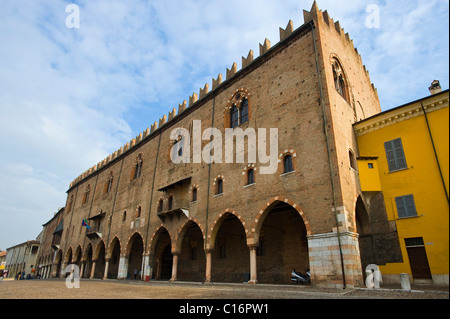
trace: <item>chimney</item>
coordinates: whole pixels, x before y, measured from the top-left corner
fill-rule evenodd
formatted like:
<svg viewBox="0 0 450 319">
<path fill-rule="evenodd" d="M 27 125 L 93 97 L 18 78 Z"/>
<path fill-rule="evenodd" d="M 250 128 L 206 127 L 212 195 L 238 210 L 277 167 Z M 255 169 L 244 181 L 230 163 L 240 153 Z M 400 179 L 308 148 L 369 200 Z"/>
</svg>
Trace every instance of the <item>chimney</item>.
<svg viewBox="0 0 450 319">
<path fill-rule="evenodd" d="M 432 96 L 433 95 L 439 93 L 442 91 L 439 80 L 434 80 L 429 88 L 429 90 Z"/>
</svg>

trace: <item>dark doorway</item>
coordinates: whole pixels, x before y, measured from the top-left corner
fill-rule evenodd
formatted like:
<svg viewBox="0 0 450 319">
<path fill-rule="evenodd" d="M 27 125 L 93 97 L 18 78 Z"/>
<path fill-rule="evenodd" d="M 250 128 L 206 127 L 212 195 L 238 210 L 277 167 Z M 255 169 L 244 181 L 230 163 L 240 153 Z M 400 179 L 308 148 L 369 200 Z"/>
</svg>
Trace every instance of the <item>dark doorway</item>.
<svg viewBox="0 0 450 319">
<path fill-rule="evenodd" d="M 163 252 L 161 259 L 161 272 L 160 279 L 164 280 L 168 280 L 171 278 L 172 274 L 173 256 L 171 252 L 171 246 L 167 245 Z"/>
<path fill-rule="evenodd" d="M 247 245 L 245 230 L 240 220 L 235 215 L 228 213 L 224 218 L 220 225 L 217 233 L 213 251 L 212 253 L 211 280 L 215 282 L 239 282 L 241 283 L 249 280 L 250 263 L 249 256 L 249 249 Z"/>
<path fill-rule="evenodd" d="M 141 279 L 142 271 L 143 246 L 143 242 L 142 238 L 139 234 L 135 234 L 130 240 L 131 246 L 129 251 L 128 270 L 127 279 L 139 280 Z"/>
<path fill-rule="evenodd" d="M 291 206 L 283 202 L 279 202 L 268 213 L 263 222 L 259 237 L 259 246 L 257 249 L 257 262 L 258 282 L 263 283 L 271 283 L 286 284 L 291 282 L 291 270 L 293 269 L 304 274 L 309 270 L 309 258 L 306 227 L 300 214 Z"/>
</svg>

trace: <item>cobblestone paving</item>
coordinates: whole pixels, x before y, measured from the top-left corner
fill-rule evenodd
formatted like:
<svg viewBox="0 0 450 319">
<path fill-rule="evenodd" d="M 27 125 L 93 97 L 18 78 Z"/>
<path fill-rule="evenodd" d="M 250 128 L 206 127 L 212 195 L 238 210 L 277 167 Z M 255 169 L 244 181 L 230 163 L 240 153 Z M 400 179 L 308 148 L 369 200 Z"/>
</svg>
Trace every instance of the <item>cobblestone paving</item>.
<svg viewBox="0 0 450 319">
<path fill-rule="evenodd" d="M 155 281 L 147 282 L 107 280 L 81 280 L 79 288 L 68 289 L 63 279 L 53 279 L 49 280 L 3 280 L 0 284 L 0 299 L 412 299 L 449 299 L 448 288 L 415 290 L 411 292 L 405 292 L 398 289 L 383 289 L 375 291 L 364 289 L 349 289 L 345 290 L 331 289 L 320 289 L 315 287 L 287 285 L 286 286 L 274 285 L 221 284 L 175 283 L 161 282 Z"/>
</svg>

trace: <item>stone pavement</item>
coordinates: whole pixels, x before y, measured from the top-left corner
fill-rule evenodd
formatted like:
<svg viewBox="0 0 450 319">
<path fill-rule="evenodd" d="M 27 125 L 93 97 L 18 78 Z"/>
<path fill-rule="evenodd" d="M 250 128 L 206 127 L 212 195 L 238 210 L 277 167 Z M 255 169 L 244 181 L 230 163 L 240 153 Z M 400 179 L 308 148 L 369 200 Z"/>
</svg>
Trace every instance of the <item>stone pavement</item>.
<svg viewBox="0 0 450 319">
<path fill-rule="evenodd" d="M 406 292 L 394 287 L 387 287 L 377 290 L 359 288 L 342 290 L 338 289 L 324 289 L 310 286 L 288 285 L 273 285 L 259 284 L 255 285 L 218 283 L 208 284 L 185 282 L 177 282 L 173 283 L 161 281 L 149 281 L 151 282 L 119 280 L 80 280 L 80 288 L 68 289 L 64 279 L 50 279 L 48 280 L 3 280 L 0 284 L 0 299 L 191 299 L 314 299 L 449 299 L 449 293 L 448 288 L 444 288 L 421 286 L 422 287 L 413 286 L 411 292 Z"/>
</svg>

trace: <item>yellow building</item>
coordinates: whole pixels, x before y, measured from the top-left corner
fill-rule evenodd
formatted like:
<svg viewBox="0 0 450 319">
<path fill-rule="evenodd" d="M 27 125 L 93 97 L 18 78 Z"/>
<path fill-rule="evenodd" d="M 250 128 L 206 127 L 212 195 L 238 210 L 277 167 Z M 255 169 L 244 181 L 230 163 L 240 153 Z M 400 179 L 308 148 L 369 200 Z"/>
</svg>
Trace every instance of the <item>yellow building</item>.
<svg viewBox="0 0 450 319">
<path fill-rule="evenodd" d="M 449 90 L 441 91 L 439 81 L 434 81 L 430 89 L 430 96 L 384 112 L 354 124 L 359 149 L 358 168 L 362 190 L 368 197 L 382 190 L 389 221 L 395 221 L 404 262 L 379 265 L 385 283 L 397 283 L 400 279 L 399 273 L 408 273 L 412 283 L 433 283 L 437 285 L 449 286 L 449 202 L 448 198 L 449 182 Z"/>
</svg>

